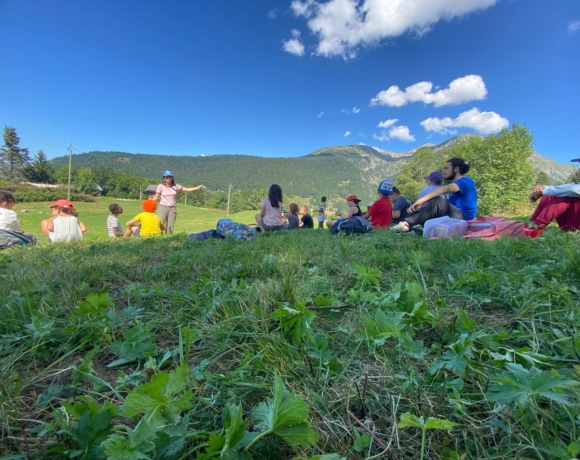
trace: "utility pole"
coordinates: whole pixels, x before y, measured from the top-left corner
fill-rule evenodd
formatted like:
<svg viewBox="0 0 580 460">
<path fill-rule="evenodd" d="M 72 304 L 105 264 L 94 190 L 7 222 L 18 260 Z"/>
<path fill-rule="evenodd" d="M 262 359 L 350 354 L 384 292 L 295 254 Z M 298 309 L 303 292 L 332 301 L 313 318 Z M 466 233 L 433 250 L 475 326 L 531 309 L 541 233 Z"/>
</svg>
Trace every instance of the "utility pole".
<svg viewBox="0 0 580 460">
<path fill-rule="evenodd" d="M 71 179 L 72 159 L 72 154 L 74 150 L 74 147 L 72 141 L 71 144 L 69 148 L 69 154 L 68 175 L 67 196 L 67 200 L 71 201 L 70 200 L 70 195 Z"/>
<path fill-rule="evenodd" d="M 187 191 L 185 194 L 185 203 L 183 204 L 187 205 L 187 201 L 188 193 Z"/>
<path fill-rule="evenodd" d="M 227 211 L 226 218 L 229 218 L 230 200 L 231 194 L 231 189 L 233 185 L 231 184 L 229 184 L 228 197 L 227 207 Z"/>
</svg>

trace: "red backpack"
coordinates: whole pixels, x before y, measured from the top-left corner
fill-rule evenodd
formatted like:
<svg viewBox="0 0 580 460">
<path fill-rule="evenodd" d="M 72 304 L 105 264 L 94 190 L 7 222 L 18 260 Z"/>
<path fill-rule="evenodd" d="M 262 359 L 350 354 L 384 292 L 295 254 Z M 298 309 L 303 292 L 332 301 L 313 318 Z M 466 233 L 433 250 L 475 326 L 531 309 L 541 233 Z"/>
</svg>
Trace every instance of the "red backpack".
<svg viewBox="0 0 580 460">
<path fill-rule="evenodd" d="M 489 216 L 487 217 L 479 217 L 473 220 L 468 221 L 468 226 L 464 238 L 474 238 L 486 240 L 492 240 L 506 236 L 521 238 L 526 236 L 524 223 L 517 220 L 508 220 L 504 217 L 498 216 Z"/>
</svg>

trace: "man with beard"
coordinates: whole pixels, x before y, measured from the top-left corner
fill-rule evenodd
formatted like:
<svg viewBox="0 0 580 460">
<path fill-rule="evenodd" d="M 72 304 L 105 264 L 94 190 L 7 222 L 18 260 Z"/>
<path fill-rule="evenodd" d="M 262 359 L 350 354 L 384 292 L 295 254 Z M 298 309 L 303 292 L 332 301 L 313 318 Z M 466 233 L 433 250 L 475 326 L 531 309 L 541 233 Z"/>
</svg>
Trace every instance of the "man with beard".
<svg viewBox="0 0 580 460">
<path fill-rule="evenodd" d="M 477 213 L 477 193 L 474 181 L 465 175 L 470 170 L 470 165 L 461 158 L 452 158 L 446 162 L 443 172 L 443 178 L 451 183 L 432 190 L 409 207 L 407 211 L 410 215 L 402 220 L 393 230 L 407 232 L 415 225 L 423 225 L 427 220 L 445 216 L 457 219 L 466 220 L 474 219 Z M 440 195 L 450 193 L 449 200 L 443 199 Z"/>
</svg>

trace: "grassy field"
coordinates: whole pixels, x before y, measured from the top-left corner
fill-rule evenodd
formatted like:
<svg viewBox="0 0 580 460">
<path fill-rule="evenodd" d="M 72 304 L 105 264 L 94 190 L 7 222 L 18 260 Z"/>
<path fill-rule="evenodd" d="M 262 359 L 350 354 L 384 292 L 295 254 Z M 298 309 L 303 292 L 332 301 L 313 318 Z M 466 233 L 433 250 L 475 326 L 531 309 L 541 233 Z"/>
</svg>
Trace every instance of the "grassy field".
<svg viewBox="0 0 580 460">
<path fill-rule="evenodd" d="M 96 202 L 90 203 L 84 202 L 74 203 L 79 213 L 79 219 L 87 226 L 87 231 L 84 235 L 85 240 L 94 240 L 107 237 L 106 219 L 109 214 L 108 207 L 111 203 L 118 203 L 123 207 L 124 213 L 118 217 L 122 225 L 142 211 L 141 206 L 141 201 L 133 200 L 116 200 L 105 198 L 99 198 Z M 203 209 L 184 205 L 178 205 L 178 215 L 175 228 L 175 233 L 193 233 L 215 228 L 217 221 L 221 218 L 225 218 L 227 212 L 223 211 Z M 46 202 L 37 202 L 33 203 L 18 203 L 14 209 L 18 214 L 19 220 L 23 230 L 36 236 L 42 240 L 46 240 L 40 229 L 40 222 L 51 216 L 51 210 L 48 206 L 52 203 Z M 256 211 L 246 211 L 229 215 L 235 222 L 249 223 L 255 223 L 254 218 Z M 20 212 L 26 209 L 30 212 Z"/>
<path fill-rule="evenodd" d="M 167 239 L 98 240 L 20 248 L 0 253 L 0 376 L 0 456 L 13 459 L 79 458 L 88 459 L 342 459 L 574 459 L 580 450 L 580 341 L 578 328 L 580 275 L 580 235 L 548 230 L 544 239 L 504 239 L 491 242 L 454 240 L 427 241 L 415 235 L 376 231 L 357 237 L 331 237 L 327 231 L 292 231 L 259 235 L 252 241 L 187 241 L 183 234 Z M 103 235 L 107 202 L 78 207 L 82 217 Z M 179 215 L 183 231 L 199 209 Z M 217 213 L 208 213 L 198 229 L 213 226 Z"/>
</svg>

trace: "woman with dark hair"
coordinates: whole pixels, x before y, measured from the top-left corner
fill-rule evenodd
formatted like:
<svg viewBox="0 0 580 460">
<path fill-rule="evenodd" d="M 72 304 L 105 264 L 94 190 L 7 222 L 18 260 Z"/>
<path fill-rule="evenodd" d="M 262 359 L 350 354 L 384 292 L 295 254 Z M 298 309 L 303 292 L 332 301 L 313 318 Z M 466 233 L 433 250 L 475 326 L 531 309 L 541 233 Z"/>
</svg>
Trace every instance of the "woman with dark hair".
<svg viewBox="0 0 580 460">
<path fill-rule="evenodd" d="M 159 205 L 157 209 L 157 214 L 165 225 L 167 233 L 172 233 L 177 215 L 176 204 L 176 196 L 178 191 L 182 191 L 189 192 L 198 190 L 203 188 L 203 185 L 187 188 L 180 185 L 175 182 L 173 173 L 169 170 L 163 171 L 162 183 L 158 185 L 153 200 L 159 201 Z"/>
<path fill-rule="evenodd" d="M 268 231 L 276 231 L 284 228 L 284 221 L 282 195 L 282 190 L 280 186 L 276 184 L 272 184 L 269 189 L 268 198 L 263 200 L 260 213 L 255 215 L 255 219 L 257 224 L 263 232 Z"/>
<path fill-rule="evenodd" d="M 453 183 L 436 188 L 420 198 L 407 209 L 409 216 L 404 218 L 393 230 L 407 232 L 415 225 L 423 225 L 427 220 L 444 216 L 464 220 L 470 220 L 476 218 L 478 201 L 476 187 L 472 178 L 465 176 L 470 168 L 469 163 L 460 158 L 452 158 L 446 162 L 442 172 L 444 179 Z M 449 200 L 444 199 L 440 195 L 450 193 Z"/>
</svg>

